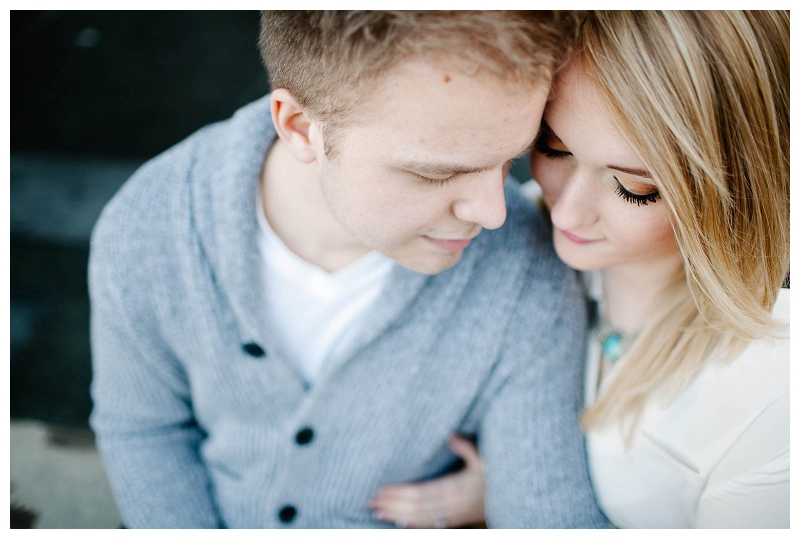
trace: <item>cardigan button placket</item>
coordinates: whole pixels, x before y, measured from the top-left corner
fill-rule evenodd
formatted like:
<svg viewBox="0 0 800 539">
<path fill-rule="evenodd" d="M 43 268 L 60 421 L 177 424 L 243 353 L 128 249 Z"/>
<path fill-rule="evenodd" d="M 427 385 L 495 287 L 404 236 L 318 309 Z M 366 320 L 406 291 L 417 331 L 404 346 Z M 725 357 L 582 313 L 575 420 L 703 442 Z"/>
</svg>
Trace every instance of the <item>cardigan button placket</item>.
<svg viewBox="0 0 800 539">
<path fill-rule="evenodd" d="M 250 342 L 242 345 L 243 350 L 251 356 L 255 358 L 261 358 L 266 356 L 266 354 L 262 347 L 257 344 L 258 343 Z"/>
<path fill-rule="evenodd" d="M 297 432 L 296 437 L 295 435 L 295 440 L 298 445 L 304 445 L 309 444 L 312 440 L 314 436 L 314 432 L 310 427 L 305 427 Z"/>
<path fill-rule="evenodd" d="M 297 514 L 297 510 L 294 506 L 290 505 L 286 505 L 280 509 L 278 515 L 279 519 L 282 523 L 287 524 L 291 523 L 295 518 Z"/>
</svg>

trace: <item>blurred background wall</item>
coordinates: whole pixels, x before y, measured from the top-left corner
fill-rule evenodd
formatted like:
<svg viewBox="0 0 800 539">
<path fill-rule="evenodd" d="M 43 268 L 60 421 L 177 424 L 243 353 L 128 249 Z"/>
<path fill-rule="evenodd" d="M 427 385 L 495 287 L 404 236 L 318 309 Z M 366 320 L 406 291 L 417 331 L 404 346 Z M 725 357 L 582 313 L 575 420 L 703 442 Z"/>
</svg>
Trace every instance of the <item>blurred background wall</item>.
<svg viewBox="0 0 800 539">
<path fill-rule="evenodd" d="M 268 83 L 257 52 L 258 12 L 11 12 L 11 295 L 10 314 L 11 357 L 10 374 L 12 527 L 117 527 L 121 525 L 96 454 L 87 421 L 91 408 L 89 389 L 91 374 L 88 328 L 89 312 L 86 275 L 90 231 L 104 204 L 141 163 L 173 145 L 203 125 L 229 117 L 238 108 L 268 92 Z"/>
<path fill-rule="evenodd" d="M 11 293 L 12 359 L 11 415 L 85 427 L 90 407 L 87 389 L 90 380 L 86 275 L 89 233 L 102 207 L 140 163 L 166 149 L 205 124 L 229 117 L 236 109 L 269 91 L 256 46 L 259 16 L 257 12 L 11 12 Z"/>
<path fill-rule="evenodd" d="M 268 92 L 268 84 L 257 50 L 259 14 L 255 12 L 103 12 L 11 11 L 11 300 L 10 309 L 11 361 L 10 370 L 12 527 L 118 527 L 120 523 L 86 422 L 92 407 L 89 395 L 91 371 L 88 329 L 89 311 L 86 276 L 90 231 L 102 208 L 138 166 L 206 124 L 227 118 L 238 108 Z M 511 170 L 518 179 L 528 179 L 526 157 Z"/>
</svg>

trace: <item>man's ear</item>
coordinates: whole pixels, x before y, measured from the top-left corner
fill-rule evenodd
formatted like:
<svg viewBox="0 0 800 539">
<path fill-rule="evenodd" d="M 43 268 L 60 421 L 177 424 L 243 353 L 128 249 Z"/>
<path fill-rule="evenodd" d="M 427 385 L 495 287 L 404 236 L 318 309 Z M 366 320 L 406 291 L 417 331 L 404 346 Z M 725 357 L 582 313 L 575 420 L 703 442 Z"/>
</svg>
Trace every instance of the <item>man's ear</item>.
<svg viewBox="0 0 800 539">
<path fill-rule="evenodd" d="M 270 101 L 271 113 L 274 126 L 278 135 L 292 153 L 300 162 L 308 164 L 316 160 L 316 154 L 309 135 L 312 128 L 312 122 L 301 105 L 287 89 L 277 89 L 271 92 Z"/>
</svg>

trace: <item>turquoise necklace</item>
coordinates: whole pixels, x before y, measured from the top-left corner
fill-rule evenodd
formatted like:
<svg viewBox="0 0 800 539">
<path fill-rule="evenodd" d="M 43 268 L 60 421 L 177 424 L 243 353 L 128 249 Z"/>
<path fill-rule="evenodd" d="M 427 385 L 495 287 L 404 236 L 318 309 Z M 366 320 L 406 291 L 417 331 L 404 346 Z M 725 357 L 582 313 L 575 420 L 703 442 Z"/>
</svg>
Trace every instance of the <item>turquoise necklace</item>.
<svg viewBox="0 0 800 539">
<path fill-rule="evenodd" d="M 627 352 L 630 348 L 636 336 L 627 337 L 617 330 L 607 328 L 598 332 L 599 339 L 601 344 L 601 353 L 603 357 L 613 363 Z"/>
<path fill-rule="evenodd" d="M 613 363 L 625 354 L 630 349 L 638 334 L 630 335 L 626 335 L 621 331 L 610 326 L 606 321 L 598 302 L 592 299 L 593 308 L 589 311 L 592 313 L 591 320 L 591 325 L 596 331 L 601 347 L 601 353 L 603 358 Z"/>
</svg>

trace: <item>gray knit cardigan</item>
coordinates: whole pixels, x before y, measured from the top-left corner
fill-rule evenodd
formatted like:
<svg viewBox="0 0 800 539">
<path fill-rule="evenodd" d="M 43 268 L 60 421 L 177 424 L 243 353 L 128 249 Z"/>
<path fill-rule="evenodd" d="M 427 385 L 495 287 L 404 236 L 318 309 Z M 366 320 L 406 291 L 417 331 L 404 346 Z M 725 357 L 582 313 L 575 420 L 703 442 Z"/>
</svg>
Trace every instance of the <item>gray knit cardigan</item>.
<svg viewBox="0 0 800 539">
<path fill-rule="evenodd" d="M 256 247 L 256 187 L 264 157 L 275 136 L 266 97 L 241 109 L 231 120 L 208 126 L 143 166 L 106 207 L 93 233 L 89 273 L 94 379 L 92 424 L 118 506 L 127 527 L 387 527 L 373 517 L 366 503 L 380 486 L 437 477 L 457 460 L 446 446 L 446 438 L 455 431 L 476 436 L 485 465 L 487 518 L 490 527 L 594 527 L 607 523 L 595 503 L 588 477 L 584 441 L 578 428 L 585 335 L 585 309 L 576 277 L 555 257 L 544 218 L 511 185 L 507 190 L 508 220 L 500 230 L 482 232 L 455 267 L 431 277 L 397 266 L 360 335 L 341 361 L 328 365 L 311 387 L 277 350 L 265 323 Z"/>
</svg>

